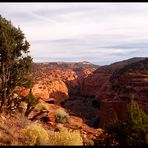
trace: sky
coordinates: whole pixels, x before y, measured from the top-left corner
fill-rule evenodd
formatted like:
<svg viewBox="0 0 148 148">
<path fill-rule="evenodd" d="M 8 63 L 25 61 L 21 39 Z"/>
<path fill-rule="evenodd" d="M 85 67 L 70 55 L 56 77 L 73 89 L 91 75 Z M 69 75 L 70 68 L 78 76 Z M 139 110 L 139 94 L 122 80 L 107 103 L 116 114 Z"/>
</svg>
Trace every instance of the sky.
<svg viewBox="0 0 148 148">
<path fill-rule="evenodd" d="M 30 54 L 33 58 L 34 62 L 55 62 L 59 61 L 64 62 L 75 62 L 88 61 L 94 64 L 103 65 L 110 64 L 119 61 L 128 59 L 134 57 L 148 57 L 148 3 L 0 3 L 0 14 L 8 20 L 11 20 L 12 24 L 17 27 L 19 26 L 25 35 L 26 38 L 29 42 L 31 44 L 30 49 Z"/>
</svg>

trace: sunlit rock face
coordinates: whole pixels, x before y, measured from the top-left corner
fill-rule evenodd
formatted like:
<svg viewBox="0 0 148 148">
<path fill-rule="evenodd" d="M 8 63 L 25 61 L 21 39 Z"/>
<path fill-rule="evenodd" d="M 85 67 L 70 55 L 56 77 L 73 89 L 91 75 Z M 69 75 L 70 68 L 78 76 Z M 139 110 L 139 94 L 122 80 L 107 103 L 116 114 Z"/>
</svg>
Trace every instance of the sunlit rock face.
<svg viewBox="0 0 148 148">
<path fill-rule="evenodd" d="M 33 79 L 34 82 L 33 91 L 36 96 L 44 98 L 55 98 L 55 100 L 59 100 L 63 101 L 69 97 L 69 95 L 78 95 L 80 92 L 80 86 L 82 79 L 88 75 L 96 69 L 97 68 L 92 67 L 82 63 L 64 64 L 66 63 L 51 63 L 47 64 L 35 64 L 33 68 L 33 72 L 32 72 L 34 76 Z"/>
<path fill-rule="evenodd" d="M 64 82 L 60 80 L 54 80 L 47 83 L 47 82 L 44 83 L 43 81 L 35 82 L 37 83 L 33 86 L 32 91 L 33 95 L 37 98 L 42 98 L 43 100 L 46 99 L 50 98 L 54 98 L 57 104 L 58 104 L 66 99 L 68 99 L 68 89 Z"/>
<path fill-rule="evenodd" d="M 59 80 L 60 81 L 55 80 L 54 81 L 48 82 L 48 83 L 43 81 L 39 81 L 34 84 L 32 88 L 32 94 L 33 94 L 35 98 L 39 99 L 48 100 L 51 98 L 54 98 L 55 99 L 55 103 L 58 104 L 59 104 L 66 99 L 68 99 L 68 89 L 66 85 L 63 81 Z M 20 94 L 23 96 L 27 96 L 29 93 L 29 89 L 25 88 L 19 88 Z"/>
<path fill-rule="evenodd" d="M 40 64 L 35 64 L 34 63 L 32 72 L 33 78 L 32 94 L 37 98 L 40 98 L 44 100 L 51 100 L 49 99 L 53 98 L 55 103 L 61 105 L 59 104 L 69 98 L 69 95 L 79 95 L 80 93 L 80 86 L 82 79 L 88 75 L 96 69 L 96 68 L 92 66 L 92 67 L 85 63 L 71 63 L 73 64 L 65 63 L 42 63 Z M 17 87 L 17 91 L 19 90 L 23 96 L 25 96 L 29 94 L 29 89 L 25 88 L 22 87 L 22 88 Z"/>
</svg>

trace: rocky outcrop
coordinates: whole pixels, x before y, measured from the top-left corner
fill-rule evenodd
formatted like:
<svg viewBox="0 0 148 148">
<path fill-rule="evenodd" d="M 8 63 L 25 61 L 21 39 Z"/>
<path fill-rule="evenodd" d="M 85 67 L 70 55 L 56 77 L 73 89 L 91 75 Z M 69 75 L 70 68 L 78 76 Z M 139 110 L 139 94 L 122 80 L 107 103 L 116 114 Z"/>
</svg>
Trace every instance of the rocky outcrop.
<svg viewBox="0 0 148 148">
<path fill-rule="evenodd" d="M 99 118 L 98 127 L 102 127 L 108 122 L 111 120 L 118 119 L 122 118 L 122 114 L 125 109 L 126 111 L 126 104 L 128 104 L 124 101 L 119 101 L 119 99 L 118 95 L 112 88 L 112 83 L 110 80 L 112 74 L 113 73 L 106 69 L 99 68 L 93 73 L 84 79 L 82 84 L 81 87 L 81 95 L 89 97 L 91 96 L 91 97 L 93 96 L 101 102 L 100 107 L 98 107 L 98 116 Z"/>
<path fill-rule="evenodd" d="M 147 100 L 148 96 L 148 74 L 146 75 L 147 74 L 135 73 L 126 73 L 122 75 L 117 77 L 112 80 L 113 85 L 113 89 L 120 95 L 120 97 L 124 99 L 125 98 L 129 98 L 130 94 L 131 95 L 137 99 L 140 100 Z"/>
<path fill-rule="evenodd" d="M 80 92 L 81 95 L 86 96 L 94 96 L 102 100 L 111 100 L 109 101 L 115 100 L 120 97 L 120 93 L 119 93 L 121 89 L 124 90 L 124 88 L 127 88 L 125 92 L 123 93 L 128 95 L 127 90 L 132 93 L 134 90 L 134 93 L 141 94 L 141 96 L 146 97 L 147 97 L 147 90 L 148 84 L 147 80 L 148 74 L 146 73 L 148 69 L 147 68 L 148 58 L 133 58 L 131 59 L 119 62 L 106 66 L 101 67 L 99 68 L 82 80 Z"/>
<path fill-rule="evenodd" d="M 33 71 L 33 76 L 34 74 L 33 80 L 34 78 L 34 82 L 36 85 L 36 82 L 41 81 L 49 82 L 49 83 L 56 80 L 59 81 L 63 81 L 66 85 L 67 86 L 69 95 L 75 95 L 80 93 L 80 84 L 82 79 L 86 76 L 91 73 L 95 70 L 96 70 L 95 66 L 92 66 L 91 68 L 91 64 L 75 63 L 70 63 L 72 64 L 66 63 L 48 63 L 46 64 L 34 64 Z"/>
<path fill-rule="evenodd" d="M 91 74 L 87 76 L 87 77 L 83 79 L 81 87 L 80 92 L 81 95 L 89 97 L 93 96 L 101 102 L 100 108 L 98 108 L 99 120 L 99 126 L 105 126 L 103 125 L 111 120 L 117 119 L 121 119 L 123 114 L 126 109 L 126 106 L 130 98 L 130 97 L 134 97 L 135 99 L 145 112 L 146 113 L 148 114 L 148 83 L 147 63 L 147 59 L 144 59 L 144 61 L 141 60 L 140 62 L 135 64 L 132 61 L 132 65 L 127 64 L 130 62 L 123 63 L 125 64 L 120 63 L 113 65 L 99 68 Z M 135 66 L 139 64 L 139 67 Z"/>
<path fill-rule="evenodd" d="M 108 93 L 110 94 L 110 90 L 111 84 L 109 80 L 109 79 L 111 75 L 109 71 L 101 68 L 98 69 L 91 74 L 87 76 L 87 77 L 82 80 L 81 89 L 80 88 L 80 93 L 82 96 L 95 97 L 102 97 L 100 98 L 101 100 L 103 96 L 104 99 L 108 99 L 105 97 L 109 94 Z M 100 96 L 100 92 L 101 94 L 105 94 Z"/>
<path fill-rule="evenodd" d="M 52 99 L 50 98 L 54 98 L 55 99 L 55 103 L 58 104 L 59 104 L 63 101 L 67 99 L 68 99 L 68 89 L 64 82 L 60 80 L 59 81 L 55 80 L 48 82 L 46 80 L 46 82 L 42 80 L 43 81 L 38 81 L 33 85 L 32 90 L 32 94 L 36 97 L 34 98 L 42 99 L 48 101 Z M 29 93 L 29 89 L 24 88 L 20 88 L 18 87 L 17 86 L 16 91 L 19 93 L 23 96 L 27 96 Z"/>
<path fill-rule="evenodd" d="M 148 74 L 137 73 L 133 73 L 129 72 L 119 76 L 120 77 L 115 78 L 112 80 L 114 92 L 115 90 L 118 93 L 120 100 L 129 100 L 131 96 L 132 97 L 136 100 L 146 113 L 148 114 L 148 92 Z"/>
<path fill-rule="evenodd" d="M 80 131 L 81 135 L 83 139 L 84 145 L 89 145 L 90 140 L 97 141 L 104 141 L 104 138 L 107 136 L 104 130 L 100 128 L 96 129 L 90 127 L 86 124 L 85 123 L 82 118 L 72 115 L 69 114 L 68 121 L 69 122 L 63 123 L 59 123 L 55 114 L 55 113 L 57 110 L 62 111 L 62 110 L 68 113 L 68 111 L 61 107 L 57 105 L 51 104 L 46 103 L 46 102 L 41 99 L 39 99 L 39 104 L 36 105 L 36 106 L 29 116 L 30 121 L 31 121 L 42 124 L 43 125 L 49 129 L 56 130 L 58 130 L 58 127 L 65 127 L 71 130 L 76 130 Z M 44 109 L 40 110 L 40 108 L 39 106 L 45 107 Z"/>
</svg>

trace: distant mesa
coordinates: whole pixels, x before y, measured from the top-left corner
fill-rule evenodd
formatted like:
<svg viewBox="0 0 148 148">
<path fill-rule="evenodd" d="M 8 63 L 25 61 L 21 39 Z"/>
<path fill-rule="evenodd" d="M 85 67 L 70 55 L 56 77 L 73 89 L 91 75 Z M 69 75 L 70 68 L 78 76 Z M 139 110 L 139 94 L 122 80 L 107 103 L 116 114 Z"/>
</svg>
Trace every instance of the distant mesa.
<svg viewBox="0 0 148 148">
<path fill-rule="evenodd" d="M 59 64 L 57 65 L 64 64 L 92 64 L 92 63 L 88 61 L 76 62 L 72 62 L 68 61 L 70 62 L 62 61 L 56 61 L 52 62 L 48 61 L 50 62 L 46 61 L 48 62 L 35 62 L 33 63 L 44 64 Z"/>
<path fill-rule="evenodd" d="M 80 63 L 85 64 L 91 64 L 91 63 L 87 61 L 83 61 Z"/>
</svg>

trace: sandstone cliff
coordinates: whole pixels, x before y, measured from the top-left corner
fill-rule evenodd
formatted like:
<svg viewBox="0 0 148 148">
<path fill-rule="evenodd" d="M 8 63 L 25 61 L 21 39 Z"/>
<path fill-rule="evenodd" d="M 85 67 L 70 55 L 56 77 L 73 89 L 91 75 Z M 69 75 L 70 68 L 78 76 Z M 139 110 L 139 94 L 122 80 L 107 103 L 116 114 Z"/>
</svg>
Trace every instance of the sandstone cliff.
<svg viewBox="0 0 148 148">
<path fill-rule="evenodd" d="M 83 96 L 91 97 L 93 96 L 101 102 L 100 109 L 98 106 L 100 121 L 99 126 L 103 126 L 105 122 L 109 121 L 109 119 L 121 118 L 122 114 L 126 108 L 126 103 L 127 105 L 130 98 L 130 97 L 134 97 L 135 99 L 147 114 L 148 114 L 148 98 L 148 72 L 147 74 L 148 69 L 147 64 L 148 66 L 148 58 L 144 58 L 144 59 L 137 60 L 139 59 L 135 59 L 131 63 L 129 59 L 127 63 L 127 61 L 122 63 L 112 64 L 108 66 L 101 67 L 85 78 L 83 79 L 80 91 L 80 94 Z"/>
</svg>

